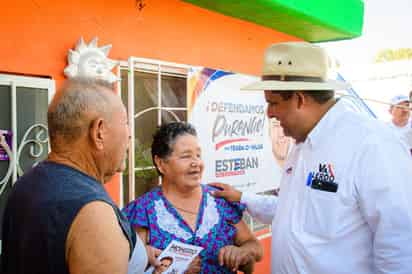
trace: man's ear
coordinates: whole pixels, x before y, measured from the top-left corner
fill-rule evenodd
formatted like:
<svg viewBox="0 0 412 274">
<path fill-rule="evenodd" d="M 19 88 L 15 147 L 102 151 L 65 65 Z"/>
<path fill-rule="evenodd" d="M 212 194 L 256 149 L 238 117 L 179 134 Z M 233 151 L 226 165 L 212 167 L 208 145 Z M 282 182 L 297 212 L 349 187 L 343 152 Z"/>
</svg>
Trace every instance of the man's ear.
<svg viewBox="0 0 412 274">
<path fill-rule="evenodd" d="M 296 97 L 297 103 L 297 107 L 298 109 L 302 108 L 302 107 L 306 102 L 307 101 L 305 96 L 303 92 L 298 91 L 294 93 Z"/>
<path fill-rule="evenodd" d="M 92 143 L 98 150 L 102 150 L 104 147 L 104 121 L 102 118 L 98 118 L 94 120 L 91 123 L 89 130 L 89 136 Z"/>
</svg>

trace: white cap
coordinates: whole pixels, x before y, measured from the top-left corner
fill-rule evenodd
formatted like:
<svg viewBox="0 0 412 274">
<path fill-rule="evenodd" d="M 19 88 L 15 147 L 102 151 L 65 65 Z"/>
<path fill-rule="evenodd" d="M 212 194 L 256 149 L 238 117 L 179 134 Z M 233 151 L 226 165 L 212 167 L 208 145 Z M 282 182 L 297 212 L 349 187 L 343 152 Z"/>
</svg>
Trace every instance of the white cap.
<svg viewBox="0 0 412 274">
<path fill-rule="evenodd" d="M 392 104 L 390 105 L 396 105 L 403 102 L 408 102 L 410 101 L 408 96 L 404 95 L 397 95 L 392 98 L 391 99 L 390 103 Z"/>
</svg>

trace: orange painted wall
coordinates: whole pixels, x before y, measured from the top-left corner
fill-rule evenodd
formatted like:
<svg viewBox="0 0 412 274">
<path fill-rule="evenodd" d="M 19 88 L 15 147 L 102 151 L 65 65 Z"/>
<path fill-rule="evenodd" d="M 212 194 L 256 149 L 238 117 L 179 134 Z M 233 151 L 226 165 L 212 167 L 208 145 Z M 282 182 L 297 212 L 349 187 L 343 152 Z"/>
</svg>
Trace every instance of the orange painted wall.
<svg viewBox="0 0 412 274">
<path fill-rule="evenodd" d="M 0 32 L 2 37 L 0 45 L 0 72 L 44 76 L 48 76 L 56 80 L 58 87 L 64 78 L 63 70 L 67 64 L 67 50 L 72 48 L 82 35 L 88 43 L 94 35 L 99 37 L 99 45 L 113 44 L 110 54 L 111 59 L 126 60 L 130 56 L 142 57 L 187 64 L 203 66 L 256 75 L 260 73 L 263 50 L 270 44 L 283 41 L 298 40 L 294 37 L 263 27 L 206 10 L 178 0 L 143 0 L 145 6 L 140 12 L 135 0 L 119 0 L 115 1 L 87 0 L 55 1 L 47 0 L 15 0 L 3 2 L 0 20 Z M 114 200 L 119 201 L 119 183 L 118 178 L 106 186 Z M 266 253 L 266 260 L 270 256 Z"/>
<path fill-rule="evenodd" d="M 257 25 L 209 11 L 178 0 L 144 0 L 145 7 L 139 12 L 135 0 L 122 0 L 112 1 L 90 0 L 53 1 L 49 0 L 14 0 L 2 5 L 2 15 L 0 19 L 0 25 L 2 37 L 0 45 L 0 71 L 50 76 L 58 80 L 63 79 L 63 70 L 66 65 L 67 50 L 73 47 L 81 35 L 88 41 L 96 35 L 100 38 L 99 45 L 112 44 L 110 58 L 126 60 L 130 56 L 146 57 L 187 64 L 204 66 L 251 74 L 259 74 L 263 50 L 271 43 L 298 39 Z"/>
<path fill-rule="evenodd" d="M 269 274 L 271 269 L 270 267 L 271 251 L 271 237 L 269 237 L 261 240 L 260 241 L 263 247 L 264 253 L 264 255 L 261 261 L 256 264 L 255 269 L 255 273 L 258 274 Z"/>
</svg>

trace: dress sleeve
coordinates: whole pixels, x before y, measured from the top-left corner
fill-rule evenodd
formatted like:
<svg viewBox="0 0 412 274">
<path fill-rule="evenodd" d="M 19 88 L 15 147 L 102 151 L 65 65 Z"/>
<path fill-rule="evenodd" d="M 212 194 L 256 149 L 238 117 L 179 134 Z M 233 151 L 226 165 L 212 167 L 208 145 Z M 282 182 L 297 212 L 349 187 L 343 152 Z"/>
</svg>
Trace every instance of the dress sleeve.
<svg viewBox="0 0 412 274">
<path fill-rule="evenodd" d="M 245 211 L 246 207 L 244 204 L 237 202 L 229 202 L 225 201 L 224 204 L 223 209 L 223 215 L 229 223 L 236 224 L 241 220 L 243 216 L 243 212 Z"/>
<path fill-rule="evenodd" d="M 143 196 L 129 203 L 126 207 L 122 209 L 123 214 L 125 215 L 131 224 L 133 228 L 141 227 L 148 228 L 149 226 L 148 211 L 147 213 L 148 204 L 148 200 L 146 196 Z"/>
</svg>

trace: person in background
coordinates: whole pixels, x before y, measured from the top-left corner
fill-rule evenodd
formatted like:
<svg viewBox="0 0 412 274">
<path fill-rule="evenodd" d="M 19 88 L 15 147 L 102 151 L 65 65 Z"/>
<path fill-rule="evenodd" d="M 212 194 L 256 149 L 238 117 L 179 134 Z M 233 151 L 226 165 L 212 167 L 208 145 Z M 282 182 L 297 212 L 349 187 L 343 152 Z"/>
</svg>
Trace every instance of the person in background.
<svg viewBox="0 0 412 274">
<path fill-rule="evenodd" d="M 176 122 L 162 125 L 154 135 L 152 146 L 152 156 L 154 164 L 161 177 L 161 186 L 154 189 L 128 204 L 123 211 L 142 239 L 147 246 L 149 261 L 153 266 L 158 267 L 159 263 L 156 258 L 162 250 L 166 248 L 173 239 L 184 243 L 203 247 L 199 260 L 191 265 L 187 273 L 233 273 L 242 268 L 249 274 L 255 261 L 259 261 L 262 255 L 262 247 L 242 219 L 244 207 L 238 203 L 233 203 L 214 197 L 209 193 L 216 188 L 201 184 L 204 165 L 201 155 L 201 150 L 195 129 L 188 123 Z"/>
<path fill-rule="evenodd" d="M 48 126 L 51 151 L 47 159 L 20 177 L 11 191 L 4 213 L 2 236 L 2 274 L 9 274 L 94 274 L 110 274 L 143 273 L 147 260 L 145 249 L 126 219 L 102 186 L 117 172 L 125 169 L 125 158 L 130 136 L 125 108 L 120 98 L 115 93 L 112 85 L 101 80 L 85 79 L 78 78 L 68 81 L 56 94 L 48 109 Z M 129 262 L 133 267 L 128 269 Z"/>
<path fill-rule="evenodd" d="M 334 90 L 345 89 L 347 84 L 328 79 L 329 57 L 322 47 L 304 42 L 277 43 L 268 48 L 265 54 L 262 80 L 243 88 L 249 90 L 261 90 L 266 99 L 268 117 L 278 119 L 286 135 L 294 138 L 296 142 L 286 160 L 281 180 L 279 196 L 265 196 L 240 192 L 228 185 L 214 184 L 221 189 L 213 194 L 231 201 L 245 203 L 250 214 L 265 223 L 272 223 L 271 270 L 273 274 L 327 274 L 331 273 L 338 274 L 360 273 L 365 274 L 412 274 L 412 198 L 412 159 L 404 144 L 389 127 L 382 123 L 348 109 L 342 100 L 336 100 Z"/>
<path fill-rule="evenodd" d="M 401 132 L 407 131 L 411 128 L 410 123 L 410 101 L 407 95 L 395 95 L 391 100 L 391 104 L 389 110 L 390 115 L 391 114 L 392 118 L 390 122 L 390 125 L 394 128 L 395 128 Z"/>
<path fill-rule="evenodd" d="M 394 129 L 399 133 L 401 137 L 407 144 L 412 154 L 412 126 L 410 116 L 410 100 L 408 96 L 404 95 L 396 95 L 391 99 L 391 103 L 389 111 L 392 117 L 391 121 L 389 123 L 390 127 Z"/>
</svg>

